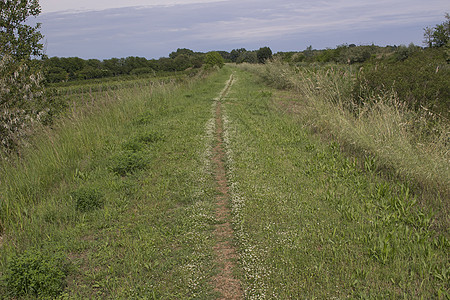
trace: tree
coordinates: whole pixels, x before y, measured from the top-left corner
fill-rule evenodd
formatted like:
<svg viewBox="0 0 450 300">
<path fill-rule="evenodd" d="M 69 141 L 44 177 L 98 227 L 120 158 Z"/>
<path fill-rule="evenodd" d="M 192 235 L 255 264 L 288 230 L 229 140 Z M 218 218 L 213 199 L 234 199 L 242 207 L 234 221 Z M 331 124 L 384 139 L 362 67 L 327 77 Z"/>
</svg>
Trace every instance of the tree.
<svg viewBox="0 0 450 300">
<path fill-rule="evenodd" d="M 30 58 L 30 56 L 41 57 L 43 46 L 40 42 L 43 37 L 39 30 L 41 24 L 39 23 L 33 27 L 29 25 L 24 24 L 27 19 L 31 16 L 37 16 L 41 12 L 38 0 L 8 0 L 0 2 L 0 54 L 3 58 L 4 55 L 10 55 L 18 59 Z"/>
<path fill-rule="evenodd" d="M 176 52 L 173 52 L 169 54 L 169 58 L 174 59 L 178 56 L 180 55 L 184 55 L 190 57 L 188 56 L 193 56 L 195 54 L 194 51 L 191 50 L 186 48 L 178 48 Z"/>
<path fill-rule="evenodd" d="M 54 103 L 48 101 L 43 85 L 42 64 L 32 59 L 42 57 L 43 46 L 40 42 L 43 36 L 39 31 L 40 25 L 30 26 L 25 23 L 30 16 L 37 16 L 40 12 L 39 0 L 2 0 L 0 4 L 0 146 L 0 152 L 7 152 L 16 150 L 19 143 L 26 135 L 31 124 L 36 121 L 50 121 L 52 113 L 51 108 Z"/>
<path fill-rule="evenodd" d="M 174 63 L 177 71 L 181 71 L 185 70 L 190 67 L 191 67 L 190 60 L 188 56 L 184 54 L 180 54 L 174 59 Z"/>
<path fill-rule="evenodd" d="M 450 41 L 450 14 L 446 13 L 445 18 L 447 20 L 440 24 L 438 24 L 434 27 L 428 27 L 424 28 L 424 43 L 429 47 L 439 47 L 446 46 Z"/>
<path fill-rule="evenodd" d="M 238 59 L 241 54 L 246 52 L 248 51 L 244 48 L 239 48 L 241 49 L 233 49 L 230 53 L 230 60 L 233 62 L 237 62 Z"/>
<path fill-rule="evenodd" d="M 258 63 L 258 60 L 257 55 L 255 51 L 249 51 L 241 53 L 236 62 L 237 63 L 250 63 L 254 64 Z"/>
<path fill-rule="evenodd" d="M 433 46 L 433 34 L 434 30 L 433 28 L 428 26 L 429 27 L 424 28 L 424 39 L 423 43 L 430 48 Z"/>
<path fill-rule="evenodd" d="M 272 52 L 270 48 L 268 47 L 263 47 L 259 49 L 256 54 L 257 54 L 258 62 L 261 63 L 265 63 L 265 61 L 272 58 Z"/>
<path fill-rule="evenodd" d="M 208 69 L 209 68 L 216 66 L 217 66 L 220 68 L 222 68 L 224 64 L 224 60 L 222 56 L 216 51 L 211 51 L 206 54 L 204 62 L 204 63 Z"/>
<path fill-rule="evenodd" d="M 312 58 L 314 55 L 314 51 L 315 51 L 312 46 L 311 44 L 310 46 L 309 46 L 303 51 L 303 55 L 304 55 L 306 59 L 312 59 Z"/>
<path fill-rule="evenodd" d="M 433 42 L 435 47 L 440 47 L 444 46 L 449 42 L 450 38 L 450 31 L 446 28 L 445 23 L 437 25 L 436 26 L 433 33 Z"/>
</svg>

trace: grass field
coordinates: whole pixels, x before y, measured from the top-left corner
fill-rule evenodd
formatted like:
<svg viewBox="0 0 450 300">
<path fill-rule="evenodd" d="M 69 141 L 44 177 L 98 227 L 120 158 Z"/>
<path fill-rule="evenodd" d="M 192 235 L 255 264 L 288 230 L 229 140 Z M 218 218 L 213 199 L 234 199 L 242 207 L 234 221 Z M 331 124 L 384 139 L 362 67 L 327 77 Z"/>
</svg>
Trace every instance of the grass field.
<svg viewBox="0 0 450 300">
<path fill-rule="evenodd" d="M 423 205 L 404 181 L 387 180 L 375 170 L 376 161 L 368 157 L 362 162 L 341 152 L 338 142 L 323 141 L 311 132 L 295 114 L 289 113 L 290 95 L 267 86 L 255 75 L 229 65 L 216 72 L 184 81 L 168 80 L 158 84 L 140 84 L 133 87 L 97 91 L 89 101 L 81 101 L 52 127 L 39 131 L 21 158 L 1 162 L 0 203 L 0 274 L 0 298 L 123 299 L 221 299 L 215 278 L 224 268 L 216 250 L 220 238 L 215 231 L 225 222 L 217 216 L 218 185 L 213 154 L 216 143 L 217 102 L 220 98 L 228 195 L 234 237 L 231 242 L 238 256 L 231 272 L 243 288 L 245 299 L 339 299 L 343 298 L 396 299 L 449 299 L 449 228 L 435 226 L 437 213 L 433 205 Z M 71 102 L 87 94 L 73 92 Z M 224 90 L 232 73 L 235 81 Z M 445 205 L 449 199 L 434 199 Z"/>
<path fill-rule="evenodd" d="M 433 214 L 430 207 L 420 207 L 406 184 L 382 179 L 375 171 L 374 162 L 369 159 L 364 162 L 365 170 L 361 169 L 355 159 L 343 155 L 335 142 L 323 143 L 298 121 L 295 115 L 286 114 L 286 96 L 278 98 L 279 92 L 261 86 L 259 78 L 240 71 L 226 108 L 229 172 L 233 195 L 233 206 L 236 233 L 241 255 L 241 277 L 248 299 L 287 299 L 396 298 L 448 298 L 448 228 L 443 232 L 433 231 Z"/>
</svg>

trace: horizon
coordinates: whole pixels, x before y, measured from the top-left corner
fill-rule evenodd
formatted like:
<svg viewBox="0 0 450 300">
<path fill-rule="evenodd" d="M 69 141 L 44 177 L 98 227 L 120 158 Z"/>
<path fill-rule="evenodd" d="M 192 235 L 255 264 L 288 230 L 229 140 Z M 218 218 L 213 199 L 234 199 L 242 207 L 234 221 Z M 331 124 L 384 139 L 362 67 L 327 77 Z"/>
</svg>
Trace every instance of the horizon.
<svg viewBox="0 0 450 300">
<path fill-rule="evenodd" d="M 311 45 L 316 50 L 331 48 L 344 44 L 388 46 L 413 44 L 421 46 L 423 38 L 423 28 L 441 23 L 448 8 L 446 1 L 434 0 L 424 3 L 418 0 L 403 0 L 399 1 L 385 0 L 374 3 L 365 0 L 357 2 L 348 0 L 332 1 L 307 1 L 281 0 L 277 2 L 249 0 L 242 1 L 232 0 L 187 0 L 155 1 L 137 0 L 125 1 L 119 0 L 90 2 L 86 0 L 78 1 L 47 0 L 41 2 L 42 12 L 34 21 L 42 23 L 41 31 L 44 36 L 45 53 L 50 57 L 79 57 L 85 59 L 103 59 L 134 56 L 156 59 L 167 56 L 178 48 L 187 48 L 196 52 L 225 51 L 242 48 L 255 51 L 261 47 L 270 47 L 274 53 L 279 52 L 302 51 Z"/>
</svg>

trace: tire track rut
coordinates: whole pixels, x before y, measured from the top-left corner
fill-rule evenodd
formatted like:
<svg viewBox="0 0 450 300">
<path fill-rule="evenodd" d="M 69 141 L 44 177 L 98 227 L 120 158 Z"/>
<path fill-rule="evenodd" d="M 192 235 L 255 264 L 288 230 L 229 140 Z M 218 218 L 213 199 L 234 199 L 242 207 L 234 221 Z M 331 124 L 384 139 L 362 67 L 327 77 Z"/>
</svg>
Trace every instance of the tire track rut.
<svg viewBox="0 0 450 300">
<path fill-rule="evenodd" d="M 215 113 L 215 121 L 216 125 L 215 136 L 215 146 L 213 149 L 213 159 L 214 173 L 217 189 L 216 203 L 217 203 L 216 217 L 219 222 L 214 232 L 217 242 L 214 249 L 220 269 L 219 273 L 214 277 L 213 282 L 215 286 L 215 290 L 221 294 L 220 299 L 243 299 L 243 292 L 240 281 L 233 276 L 233 271 L 238 254 L 233 244 L 232 239 L 234 234 L 231 223 L 231 215 L 229 189 L 224 162 L 226 158 L 224 146 L 223 131 L 224 133 L 222 110 L 222 101 L 228 93 L 234 81 L 233 75 L 231 75 L 224 88 L 216 100 Z"/>
</svg>

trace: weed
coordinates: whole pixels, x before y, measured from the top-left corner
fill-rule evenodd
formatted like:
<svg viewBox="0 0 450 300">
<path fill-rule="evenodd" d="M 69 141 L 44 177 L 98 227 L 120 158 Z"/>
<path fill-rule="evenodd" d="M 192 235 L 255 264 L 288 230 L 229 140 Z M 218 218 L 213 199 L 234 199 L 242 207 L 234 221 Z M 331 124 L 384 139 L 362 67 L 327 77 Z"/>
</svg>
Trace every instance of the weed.
<svg viewBox="0 0 450 300">
<path fill-rule="evenodd" d="M 75 203 L 76 210 L 83 212 L 87 212 L 103 207 L 103 195 L 97 188 L 89 187 L 82 187 L 70 193 L 71 197 Z"/>
<path fill-rule="evenodd" d="M 141 152 L 135 152 L 132 150 L 123 150 L 113 155 L 110 159 L 110 168 L 112 172 L 120 176 L 125 176 L 133 173 L 136 171 L 141 170 L 147 167 L 149 163 L 147 157 Z"/>
<path fill-rule="evenodd" d="M 161 134 L 153 132 L 147 132 L 142 134 L 141 134 L 136 137 L 136 140 L 145 144 L 149 144 L 161 141 L 163 141 L 163 137 Z"/>
<path fill-rule="evenodd" d="M 12 297 L 23 297 L 54 298 L 60 295 L 66 285 L 66 277 L 69 271 L 69 266 L 64 256 L 59 253 L 44 253 L 37 250 L 29 250 L 20 255 L 12 257 L 7 267 L 3 280 L 5 289 L 7 294 Z"/>
</svg>

